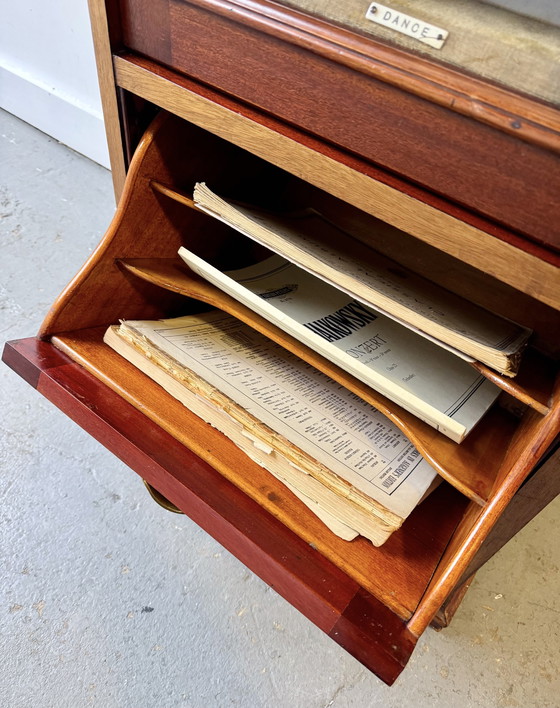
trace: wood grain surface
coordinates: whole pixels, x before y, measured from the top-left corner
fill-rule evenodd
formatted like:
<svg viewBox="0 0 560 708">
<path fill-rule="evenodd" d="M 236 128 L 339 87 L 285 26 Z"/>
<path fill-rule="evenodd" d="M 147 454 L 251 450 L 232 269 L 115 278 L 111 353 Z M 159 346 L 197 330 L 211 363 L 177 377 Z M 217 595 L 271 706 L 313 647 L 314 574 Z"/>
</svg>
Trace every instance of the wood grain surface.
<svg viewBox="0 0 560 708">
<path fill-rule="evenodd" d="M 430 426 L 329 361 L 241 303 L 184 267 L 174 259 L 129 259 L 120 261 L 125 268 L 139 277 L 166 289 L 200 300 L 231 314 L 279 344 L 336 381 L 379 410 L 401 430 L 426 458 L 443 478 L 468 497 L 479 504 L 484 505 L 494 485 L 501 460 L 515 431 L 516 422 L 511 415 L 499 410 L 494 410 L 485 417 L 483 425 L 479 425 L 459 446 Z"/>
<path fill-rule="evenodd" d="M 540 416 L 534 411 L 529 411 L 525 416 L 512 440 L 498 476 L 495 487 L 485 508 L 476 508 L 472 503 L 463 518 L 439 566 L 421 603 L 409 623 L 410 630 L 418 636 L 422 633 L 442 604 L 464 578 L 465 573 L 472 572 L 475 567 L 477 554 L 520 488 L 537 464 L 558 437 L 560 429 L 560 377 L 558 377 L 552 399 L 550 412 L 545 416 Z"/>
<path fill-rule="evenodd" d="M 323 17 L 311 16 L 304 10 L 293 9 L 268 0 L 186 0 L 190 4 L 233 19 L 238 22 L 306 49 L 363 73 L 399 87 L 403 91 L 409 92 L 512 134 L 519 139 L 537 143 L 556 151 L 560 151 L 560 139 L 557 108 L 506 87 L 464 72 L 448 63 L 444 64 L 421 55 L 386 43 L 371 35 L 367 36 L 333 23 Z M 549 60 L 549 71 L 554 72 L 554 62 Z M 344 7 L 339 15 L 345 17 Z"/>
<path fill-rule="evenodd" d="M 413 190 L 414 196 L 380 180 L 379 171 L 354 158 L 346 160 L 346 156 L 298 132 L 275 123 L 272 130 L 270 120 L 260 123 L 254 113 L 245 114 L 239 107 L 226 103 L 207 89 L 198 94 L 200 87 L 163 72 L 148 62 L 117 57 L 115 61 L 117 80 L 121 86 L 180 116 L 212 133 L 235 143 L 270 163 L 293 173 L 327 192 L 445 252 L 507 283 L 515 283 L 516 288 L 547 304 L 560 308 L 560 294 L 556 285 L 558 255 L 532 246 L 484 222 L 485 231 L 466 220 L 460 219 L 421 200 L 419 192 Z"/>
<path fill-rule="evenodd" d="M 403 618 L 409 616 L 422 594 L 466 506 L 466 500 L 445 484 L 434 492 L 383 546 L 376 548 L 362 537 L 350 543 L 343 541 L 328 531 L 301 503 L 267 472 L 254 463 L 229 440 L 188 411 L 184 406 L 102 342 L 103 329 L 95 329 L 60 335 L 55 338 L 56 345 L 108 387 L 130 403 L 152 421 L 232 482 L 333 561 L 356 581 Z M 443 499 L 449 508 L 438 510 Z M 174 503 L 175 499 L 161 491 Z"/>
<path fill-rule="evenodd" d="M 162 54 L 152 51 L 149 56 L 177 70 L 374 162 L 460 204 L 467 204 L 489 218 L 521 232 L 537 242 L 560 248 L 560 230 L 555 197 L 560 190 L 560 155 L 506 133 L 371 75 L 366 75 L 338 61 L 341 49 L 330 58 L 310 50 L 313 34 L 307 33 L 307 45 L 299 46 L 286 28 L 290 23 L 274 20 L 279 32 L 270 32 L 270 19 L 255 26 L 255 13 L 244 12 L 236 3 L 205 0 L 201 2 L 169 2 L 171 61 L 166 44 Z M 130 29 L 127 47 L 144 53 L 144 34 L 150 34 L 149 25 L 143 25 L 135 35 Z M 558 133 L 558 119 L 556 114 L 555 133 L 548 128 L 543 132 L 551 136 Z M 524 123 L 512 118 L 508 126 L 515 125 Z M 454 103 L 462 103 L 458 92 Z"/>
<path fill-rule="evenodd" d="M 89 350 L 88 361 L 94 361 L 90 347 L 102 347 L 116 361 L 103 373 L 106 380 L 120 370 L 125 378 L 114 382 L 117 388 L 125 386 L 129 396 L 139 396 L 138 409 L 51 344 L 33 338 L 10 343 L 5 348 L 5 358 L 17 372 L 36 368 L 36 389 L 135 470 L 324 631 L 387 683 L 392 683 L 405 665 L 417 640 L 403 621 L 416 605 L 464 509 L 463 499 L 449 487 L 443 486 L 424 502 L 380 550 L 361 538 L 349 543 L 336 538 L 284 487 L 213 431 L 210 437 L 202 431 L 208 427 L 139 372 L 124 372 L 130 365 L 101 344 L 99 330 L 96 343 L 94 333 L 77 335 L 73 342 Z M 204 460 L 199 455 L 200 450 L 187 448 L 160 424 L 146 415 L 154 403 L 156 419 L 168 405 L 171 425 L 188 424 L 195 433 L 201 433 L 200 448 L 209 446 Z M 227 457 L 236 483 L 218 469 Z"/>
<path fill-rule="evenodd" d="M 126 176 L 126 169 L 121 135 L 119 111 L 112 61 L 112 48 L 119 42 L 117 21 L 115 15 L 116 9 L 114 4 L 110 0 L 106 3 L 102 0 L 88 0 L 94 46 L 104 118 L 115 196 L 117 203 L 122 192 Z M 109 28 L 108 15 L 113 18 L 112 26 L 113 36 L 109 36 Z"/>
</svg>

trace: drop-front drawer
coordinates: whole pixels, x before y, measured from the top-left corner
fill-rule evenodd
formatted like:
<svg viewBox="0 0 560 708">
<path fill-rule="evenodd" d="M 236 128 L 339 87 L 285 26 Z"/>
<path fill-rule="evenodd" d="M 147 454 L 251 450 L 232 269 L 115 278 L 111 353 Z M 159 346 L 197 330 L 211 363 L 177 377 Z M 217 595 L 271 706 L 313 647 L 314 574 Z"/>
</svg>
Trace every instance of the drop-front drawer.
<svg viewBox="0 0 560 708">
<path fill-rule="evenodd" d="M 494 407 L 460 446 L 382 396 L 359 387 L 351 376 L 239 307 L 203 286 L 187 271 L 178 269 L 177 249 L 184 244 L 235 256 L 238 241 L 223 225 L 195 208 L 187 193 L 200 178 L 245 201 L 250 197 L 291 207 L 310 203 L 355 229 L 364 245 L 411 254 L 445 282 L 447 257 L 371 217 L 266 160 L 192 124 L 162 113 L 147 131 L 133 159 L 119 209 L 100 246 L 52 308 L 38 338 L 8 343 L 3 358 L 12 368 L 130 466 L 178 508 L 184 511 L 317 625 L 385 681 L 391 684 L 406 665 L 418 638 L 431 621 L 445 624 L 445 606 L 455 603 L 472 571 L 471 561 L 535 464 L 549 449 L 557 433 L 560 401 L 551 358 L 533 351 L 527 357 L 527 365 L 513 381 L 484 370 L 524 411 L 521 417 L 507 406 Z M 378 548 L 361 536 L 349 542 L 338 537 L 283 485 L 227 437 L 192 412 L 103 341 L 105 331 L 121 319 L 150 319 L 194 312 L 210 305 L 227 311 L 371 402 L 411 440 L 444 480 Z M 476 296 L 508 311 L 514 304 L 524 323 L 536 328 L 535 342 L 542 348 L 552 348 L 551 327 L 556 311 L 480 273 Z M 455 271 L 448 287 L 467 287 L 473 268 Z"/>
</svg>

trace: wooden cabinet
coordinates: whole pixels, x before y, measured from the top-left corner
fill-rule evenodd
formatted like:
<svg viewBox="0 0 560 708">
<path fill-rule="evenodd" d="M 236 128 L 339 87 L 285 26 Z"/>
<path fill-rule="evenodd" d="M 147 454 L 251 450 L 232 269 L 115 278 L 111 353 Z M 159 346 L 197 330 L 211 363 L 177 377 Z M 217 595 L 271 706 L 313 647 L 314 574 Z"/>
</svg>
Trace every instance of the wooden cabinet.
<svg viewBox="0 0 560 708">
<path fill-rule="evenodd" d="M 445 626 L 474 571 L 559 492 L 554 445 L 560 429 L 560 390 L 556 381 L 559 319 L 558 262 L 559 120 L 554 107 L 305 14 L 265 0 L 119 0 L 92 0 L 91 9 L 115 185 L 120 207 L 102 243 L 51 310 L 38 337 L 7 344 L 4 355 L 7 363 L 224 545 L 323 630 L 389 684 L 405 666 L 419 635 L 431 624 Z M 484 370 L 503 390 L 510 403 L 491 412 L 464 443 L 456 445 L 379 396 L 372 401 L 400 426 L 446 480 L 380 549 L 363 539 L 345 543 L 328 531 L 292 494 L 234 446 L 102 343 L 103 331 L 120 318 L 155 318 L 215 302 L 202 291 L 178 291 L 160 267 L 186 239 L 204 240 L 214 225 L 183 198 L 199 179 L 239 196 L 250 195 L 285 206 L 313 205 L 355 233 L 359 239 L 459 294 L 534 328 L 533 346 L 517 379 L 509 380 Z M 320 369 L 324 363 L 310 352 L 299 352 Z M 334 371 L 351 388 L 354 382 Z"/>
</svg>

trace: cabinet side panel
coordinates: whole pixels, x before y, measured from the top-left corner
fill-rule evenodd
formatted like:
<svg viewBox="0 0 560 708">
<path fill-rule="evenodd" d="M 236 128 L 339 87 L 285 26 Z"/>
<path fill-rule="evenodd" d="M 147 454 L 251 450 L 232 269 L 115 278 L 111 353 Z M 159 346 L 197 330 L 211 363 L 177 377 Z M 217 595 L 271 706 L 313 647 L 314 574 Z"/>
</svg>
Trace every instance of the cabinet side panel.
<svg viewBox="0 0 560 708">
<path fill-rule="evenodd" d="M 118 42 L 118 15 L 116 4 L 111 0 L 88 0 L 99 82 L 111 167 L 115 196 L 117 202 L 122 192 L 126 175 L 126 171 L 119 112 L 112 60 L 112 36 L 114 44 Z M 110 32 L 109 19 L 112 26 Z"/>
</svg>

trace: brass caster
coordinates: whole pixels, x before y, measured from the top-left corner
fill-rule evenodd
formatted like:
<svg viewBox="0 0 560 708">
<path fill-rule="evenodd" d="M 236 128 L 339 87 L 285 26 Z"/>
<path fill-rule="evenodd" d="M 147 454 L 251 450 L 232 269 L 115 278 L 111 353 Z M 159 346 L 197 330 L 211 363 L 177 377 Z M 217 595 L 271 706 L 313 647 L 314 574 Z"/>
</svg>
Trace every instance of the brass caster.
<svg viewBox="0 0 560 708">
<path fill-rule="evenodd" d="M 143 480 L 144 484 L 153 500 L 159 505 L 165 509 L 171 512 L 179 514 L 184 514 L 181 510 L 167 499 L 157 490 L 147 482 Z"/>
</svg>

